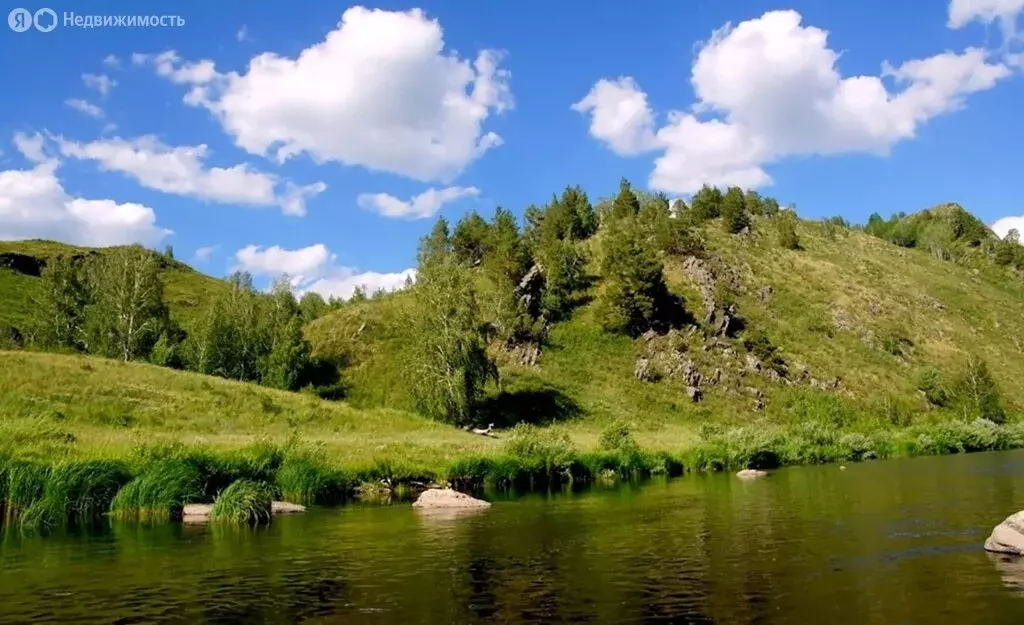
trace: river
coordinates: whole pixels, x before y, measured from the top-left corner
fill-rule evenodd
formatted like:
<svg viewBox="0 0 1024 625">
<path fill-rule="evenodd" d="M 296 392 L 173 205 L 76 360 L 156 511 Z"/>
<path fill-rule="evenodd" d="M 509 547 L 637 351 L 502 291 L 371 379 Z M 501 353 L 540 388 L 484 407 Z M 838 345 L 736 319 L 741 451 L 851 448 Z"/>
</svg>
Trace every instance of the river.
<svg viewBox="0 0 1024 625">
<path fill-rule="evenodd" d="M 786 468 L 763 480 L 744 482 L 730 475 L 690 476 L 671 480 L 500 500 L 482 513 L 456 518 L 422 517 L 407 504 L 346 506 L 275 519 L 271 527 L 256 530 L 205 526 L 108 524 L 98 529 L 29 537 L 8 530 L 0 542 L 0 622 L 371 623 L 689 622 L 694 623 L 1024 623 L 1024 562 L 1001 561 L 980 548 L 993 525 L 1024 506 L 1024 451 L 852 464 L 844 471 L 835 466 Z"/>
</svg>

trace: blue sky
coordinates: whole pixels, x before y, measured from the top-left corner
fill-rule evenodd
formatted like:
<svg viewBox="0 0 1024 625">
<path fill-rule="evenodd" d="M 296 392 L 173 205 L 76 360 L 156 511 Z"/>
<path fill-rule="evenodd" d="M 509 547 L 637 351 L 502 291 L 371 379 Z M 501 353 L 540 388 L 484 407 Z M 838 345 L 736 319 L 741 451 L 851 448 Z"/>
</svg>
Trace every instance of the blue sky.
<svg viewBox="0 0 1024 625">
<path fill-rule="evenodd" d="M 520 213 L 569 184 L 580 184 L 595 198 L 613 193 L 623 175 L 640 187 L 685 197 L 703 182 L 757 186 L 808 218 L 838 214 L 861 222 L 872 212 L 914 211 L 943 201 L 957 201 L 1000 230 L 1024 224 L 1024 195 L 1017 180 L 1024 149 L 1024 60 L 1015 30 L 1024 0 L 959 0 L 940 2 L 728 2 L 707 0 L 627 2 L 484 2 L 376 3 L 359 9 L 336 3 L 222 2 L 147 2 L 146 14 L 183 16 L 183 27 L 85 28 L 63 25 L 63 14 L 136 15 L 139 3 L 50 3 L 62 22 L 51 32 L 0 30 L 1 78 L 8 87 L 0 105 L 0 238 L 46 237 L 87 244 L 112 244 L 138 240 L 153 246 L 173 245 L 177 256 L 216 276 L 241 266 L 265 280 L 281 271 L 292 274 L 299 288 L 348 295 L 355 284 L 398 286 L 414 264 L 416 243 L 441 213 L 453 221 L 472 208 L 488 216 L 498 204 Z M 44 6 L 5 2 L 3 14 L 22 6 L 34 12 Z"/>
</svg>

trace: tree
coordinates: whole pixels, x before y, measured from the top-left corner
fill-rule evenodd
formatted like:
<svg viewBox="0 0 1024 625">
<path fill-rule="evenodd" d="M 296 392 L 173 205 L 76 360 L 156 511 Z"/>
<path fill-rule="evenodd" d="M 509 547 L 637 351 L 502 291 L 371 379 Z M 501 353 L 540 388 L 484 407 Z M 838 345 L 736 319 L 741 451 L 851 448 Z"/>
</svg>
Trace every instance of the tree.
<svg viewBox="0 0 1024 625">
<path fill-rule="evenodd" d="M 490 235 L 490 226 L 476 211 L 471 211 L 458 222 L 451 238 L 451 247 L 460 261 L 472 266 L 479 264 L 483 260 Z"/>
<path fill-rule="evenodd" d="M 329 305 L 320 294 L 312 291 L 307 291 L 301 298 L 299 302 L 300 313 L 303 321 L 308 323 L 317 319 L 324 315 L 329 309 Z"/>
<path fill-rule="evenodd" d="M 612 218 L 617 219 L 630 218 L 636 216 L 640 209 L 640 204 L 636 195 L 633 191 L 630 183 L 626 178 L 622 178 L 620 182 L 620 189 L 612 204 Z"/>
<path fill-rule="evenodd" d="M 764 207 L 764 202 L 758 193 L 753 190 L 748 190 L 744 197 L 744 204 L 747 212 L 752 215 L 761 216 L 765 214 Z"/>
<path fill-rule="evenodd" d="M 419 261 L 420 265 L 428 264 L 432 259 L 440 258 L 452 250 L 452 246 L 448 221 L 443 217 L 439 217 L 429 235 L 421 239 L 419 250 Z"/>
<path fill-rule="evenodd" d="M 1004 238 L 995 244 L 994 255 L 994 259 L 997 264 L 1004 266 L 1015 264 L 1020 264 L 1020 260 L 1024 255 L 1024 249 L 1020 244 L 1020 236 L 1019 231 L 1015 229 L 1011 229 Z"/>
<path fill-rule="evenodd" d="M 42 347 L 79 350 L 85 348 L 85 337 L 83 333 L 85 307 L 89 300 L 89 291 L 80 269 L 70 257 L 62 255 L 49 261 L 42 273 L 38 292 L 40 296 L 35 300 L 36 316 L 34 341 Z"/>
<path fill-rule="evenodd" d="M 723 227 L 726 232 L 734 234 L 738 233 L 749 226 L 749 216 L 747 215 L 745 198 L 741 189 L 735 186 L 729 188 L 721 203 L 721 214 L 723 222 Z"/>
<path fill-rule="evenodd" d="M 90 325 L 98 341 L 97 347 L 103 353 L 126 361 L 147 356 L 168 323 L 168 311 L 163 298 L 163 285 L 159 275 L 159 265 L 155 254 L 139 246 L 131 246 L 114 250 L 98 262 L 93 281 L 94 304 L 90 308 Z"/>
<path fill-rule="evenodd" d="M 765 216 L 770 217 L 775 217 L 780 211 L 780 207 L 778 201 L 773 197 L 769 196 L 762 199 L 762 209 Z"/>
<path fill-rule="evenodd" d="M 484 260 L 484 268 L 495 280 L 504 279 L 512 283 L 517 284 L 527 270 L 530 263 L 530 254 L 525 243 L 520 235 L 515 218 L 511 212 L 498 206 L 492 220 L 489 232 L 489 240 L 487 244 L 488 253 Z"/>
<path fill-rule="evenodd" d="M 538 252 L 538 258 L 544 270 L 545 286 L 541 299 L 541 312 L 547 319 L 556 320 L 563 318 L 573 306 L 575 292 L 582 287 L 586 260 L 578 248 L 571 241 L 555 240 L 547 242 Z"/>
<path fill-rule="evenodd" d="M 796 219 L 790 210 L 780 213 L 776 219 L 777 238 L 780 246 L 786 249 L 797 250 L 801 249 L 795 226 Z"/>
<path fill-rule="evenodd" d="M 598 225 L 598 216 L 586 193 L 578 185 L 565 188 L 561 200 L 561 204 L 569 208 L 575 215 L 575 229 L 573 236 L 577 239 L 587 239 L 597 231 Z"/>
<path fill-rule="evenodd" d="M 683 199 L 676 199 L 672 204 L 672 217 L 679 219 L 683 218 L 684 214 L 688 209 L 686 204 Z"/>
<path fill-rule="evenodd" d="M 497 369 L 486 353 L 487 336 L 479 314 L 473 280 L 468 269 L 450 254 L 443 254 L 420 266 L 417 281 L 412 290 L 414 313 L 409 321 L 413 337 L 413 348 L 409 354 L 407 372 L 420 410 L 430 417 L 460 425 L 470 423 L 487 380 L 497 378 Z"/>
<path fill-rule="evenodd" d="M 310 345 L 303 335 L 301 318 L 296 314 L 277 327 L 272 336 L 270 350 L 263 362 L 261 383 L 267 386 L 288 390 L 295 390 L 299 387 L 303 372 L 308 364 L 311 350 Z"/>
<path fill-rule="evenodd" d="M 716 187 L 705 185 L 692 198 L 690 208 L 688 212 L 691 223 L 698 224 L 716 218 L 720 215 L 723 198 L 721 191 Z"/>
<path fill-rule="evenodd" d="M 964 372 L 957 381 L 955 393 L 965 417 L 984 418 L 996 423 L 1003 423 L 1005 419 L 1005 414 L 1001 406 L 998 388 L 988 369 L 987 364 L 981 359 L 971 357 Z"/>
<path fill-rule="evenodd" d="M 358 285 L 354 287 L 352 295 L 349 297 L 348 302 L 350 303 L 354 303 L 366 301 L 369 299 L 367 295 L 366 286 L 364 285 Z"/>
<path fill-rule="evenodd" d="M 536 206 L 531 204 L 524 210 L 524 227 L 523 236 L 527 245 L 532 248 L 538 245 L 541 237 L 541 230 L 545 215 L 544 211 Z"/>
<path fill-rule="evenodd" d="M 174 260 L 174 251 L 172 245 L 169 244 L 165 246 L 163 255 L 170 260 Z"/>
<path fill-rule="evenodd" d="M 653 326 L 663 314 L 669 295 L 662 271 L 662 264 L 646 233 L 638 224 L 628 221 L 622 221 L 614 224 L 609 231 L 605 244 L 605 254 L 602 260 L 602 272 L 606 281 L 598 298 L 597 316 L 605 330 L 637 336 Z"/>
</svg>

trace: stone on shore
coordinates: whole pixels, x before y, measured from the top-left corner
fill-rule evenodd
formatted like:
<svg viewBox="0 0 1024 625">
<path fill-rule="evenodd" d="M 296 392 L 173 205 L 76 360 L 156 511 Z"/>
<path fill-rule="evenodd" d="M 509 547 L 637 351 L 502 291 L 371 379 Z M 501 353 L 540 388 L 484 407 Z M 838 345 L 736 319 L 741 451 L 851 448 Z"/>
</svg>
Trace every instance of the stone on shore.
<svg viewBox="0 0 1024 625">
<path fill-rule="evenodd" d="M 205 523 L 209 521 L 212 514 L 213 504 L 186 504 L 182 510 L 182 523 Z M 306 511 L 306 507 L 301 505 L 282 501 L 273 501 L 271 504 L 271 513 L 276 515 L 279 514 L 289 514 L 302 513 Z"/>
<path fill-rule="evenodd" d="M 1008 517 L 1001 523 L 995 527 L 984 545 L 985 550 L 992 552 L 1020 556 L 1024 556 L 1024 510 Z"/>
<path fill-rule="evenodd" d="M 742 479 L 753 479 L 766 477 L 768 474 L 768 472 L 762 470 L 754 469 L 745 469 L 736 473 L 736 476 Z"/>
<path fill-rule="evenodd" d="M 424 491 L 412 505 L 416 508 L 425 509 L 463 509 L 484 508 L 491 507 L 490 503 L 451 489 L 431 489 Z"/>
</svg>

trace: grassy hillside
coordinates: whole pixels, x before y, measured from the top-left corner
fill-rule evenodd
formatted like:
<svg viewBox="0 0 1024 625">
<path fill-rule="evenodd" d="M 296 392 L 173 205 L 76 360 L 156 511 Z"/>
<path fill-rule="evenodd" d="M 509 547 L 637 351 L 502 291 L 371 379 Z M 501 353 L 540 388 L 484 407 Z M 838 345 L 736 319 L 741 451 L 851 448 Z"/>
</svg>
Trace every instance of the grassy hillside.
<svg viewBox="0 0 1024 625">
<path fill-rule="evenodd" d="M 68 255 L 81 258 L 103 254 L 114 248 L 87 248 L 50 241 L 28 240 L 27 241 L 0 242 L 0 326 L 7 325 L 22 329 L 28 328 L 32 318 L 34 300 L 39 279 L 38 273 L 48 260 L 59 255 Z M 184 263 L 161 256 L 161 274 L 165 289 L 165 298 L 173 317 L 185 327 L 189 327 L 196 317 L 206 311 L 206 303 L 217 294 L 224 292 L 227 288 L 224 282 L 201 273 Z"/>
<path fill-rule="evenodd" d="M 667 380 L 648 382 L 634 378 L 637 360 L 646 350 L 646 341 L 604 332 L 595 319 L 593 302 L 576 310 L 568 320 L 553 324 L 536 367 L 503 366 L 503 398 L 485 409 L 480 421 L 535 419 L 542 421 L 573 420 L 582 429 L 596 431 L 613 419 L 626 418 L 651 434 L 668 431 L 675 441 L 691 436 L 707 421 L 736 425 L 757 422 L 787 423 L 814 413 L 829 413 L 838 424 L 883 418 L 904 425 L 937 417 L 916 386 L 922 369 L 935 366 L 947 380 L 959 374 L 972 354 L 986 359 L 1010 413 L 1021 412 L 1024 394 L 1024 281 L 1007 269 L 982 263 L 958 263 L 942 260 L 925 250 L 902 248 L 857 230 L 802 220 L 796 226 L 802 250 L 780 249 L 768 219 L 757 219 L 751 235 L 728 235 L 713 221 L 700 230 L 708 251 L 708 265 L 715 268 L 747 329 L 765 335 L 789 369 L 785 380 L 772 380 L 771 372 L 748 370 L 742 337 L 705 339 L 699 332 L 684 336 L 689 356 L 706 379 L 722 368 L 723 383 L 701 387 L 702 401 L 693 404 L 683 383 Z M 403 350 L 407 347 L 407 293 L 344 307 L 311 324 L 306 331 L 316 354 L 342 356 L 350 363 L 344 372 L 354 406 L 411 409 L 412 400 L 402 379 Z M 667 282 L 696 318 L 702 315 L 700 287 L 686 271 L 683 258 L 667 258 L 665 268 Z M 601 233 L 586 244 L 593 260 L 601 255 Z"/>
</svg>

